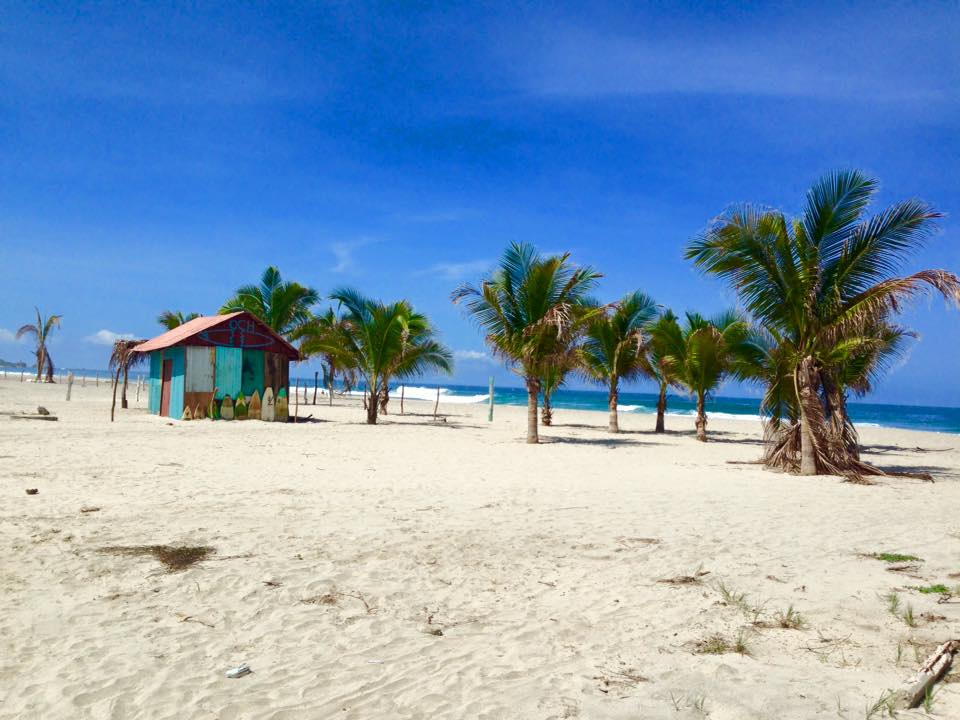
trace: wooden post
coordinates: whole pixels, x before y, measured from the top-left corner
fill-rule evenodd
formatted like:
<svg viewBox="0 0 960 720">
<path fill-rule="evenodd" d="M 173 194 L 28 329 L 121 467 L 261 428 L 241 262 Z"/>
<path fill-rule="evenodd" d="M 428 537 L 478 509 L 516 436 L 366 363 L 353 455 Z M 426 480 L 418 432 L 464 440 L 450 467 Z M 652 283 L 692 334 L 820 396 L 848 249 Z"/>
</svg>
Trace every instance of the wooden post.
<svg viewBox="0 0 960 720">
<path fill-rule="evenodd" d="M 23 383 L 24 381 L 24 371 L 21 371 L 20 382 Z"/>
<path fill-rule="evenodd" d="M 488 422 L 492 422 L 493 418 L 494 406 L 494 379 L 491 375 L 489 382 L 489 403 L 488 418 Z"/>
<path fill-rule="evenodd" d="M 139 377 L 137 382 L 136 395 L 136 402 L 139 403 L 140 401 L 140 394 L 142 382 L 142 377 Z"/>
<path fill-rule="evenodd" d="M 81 386 L 84 387 L 86 386 L 86 375 L 84 374 L 81 378 Z"/>
<path fill-rule="evenodd" d="M 75 378 L 74 373 L 70 372 L 67 378 L 67 384 L 66 401 L 70 401 L 72 388 Z"/>
<path fill-rule="evenodd" d="M 404 413 L 404 400 L 405 388 L 405 384 L 401 386 L 400 411 L 400 414 L 403 415 Z"/>
<path fill-rule="evenodd" d="M 296 379 L 295 398 L 295 410 L 294 423 L 298 423 L 298 417 L 299 395 L 299 378 Z"/>
<path fill-rule="evenodd" d="M 438 383 L 437 392 L 433 416 L 435 421 L 436 420 L 439 402 L 440 396 L 440 387 Z"/>
<path fill-rule="evenodd" d="M 315 372 L 314 390 L 313 397 L 313 405 L 316 405 L 317 398 L 318 384 L 318 378 L 319 374 L 317 370 Z"/>
<path fill-rule="evenodd" d="M 96 372 L 95 377 L 96 385 L 98 388 L 99 384 L 99 372 Z"/>
</svg>

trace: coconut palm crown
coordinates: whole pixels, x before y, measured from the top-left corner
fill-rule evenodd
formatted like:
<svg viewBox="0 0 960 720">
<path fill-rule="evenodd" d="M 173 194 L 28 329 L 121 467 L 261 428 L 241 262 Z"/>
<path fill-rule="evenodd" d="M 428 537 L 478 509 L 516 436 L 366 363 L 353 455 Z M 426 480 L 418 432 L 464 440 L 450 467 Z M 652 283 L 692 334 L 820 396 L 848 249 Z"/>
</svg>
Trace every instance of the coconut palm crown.
<svg viewBox="0 0 960 720">
<path fill-rule="evenodd" d="M 601 275 L 588 267 L 578 267 L 572 264 L 568 253 L 554 256 L 543 256 L 529 243 L 512 243 L 504 252 L 495 271 L 478 285 L 464 284 L 452 292 L 451 299 L 456 304 L 462 303 L 466 311 L 484 331 L 486 341 L 496 355 L 517 369 L 524 378 L 528 394 L 527 443 L 538 443 L 537 410 L 542 377 L 549 367 L 551 357 L 569 346 L 569 338 L 577 331 L 585 317 L 586 299 Z"/>
<path fill-rule="evenodd" d="M 157 323 L 169 330 L 171 330 L 200 316 L 200 314 L 193 312 L 186 314 L 178 310 L 177 311 L 165 310 L 157 317 Z"/>
<path fill-rule="evenodd" d="M 790 221 L 782 212 L 745 205 L 730 209 L 689 245 L 685 254 L 703 271 L 726 280 L 738 294 L 741 303 L 770 337 L 789 380 L 799 417 L 788 427 L 773 426 L 767 462 L 806 474 L 880 472 L 859 462 L 846 441 L 830 429 L 844 393 L 842 369 L 851 360 L 878 359 L 877 349 L 884 344 L 881 329 L 889 327 L 905 301 L 932 291 L 960 303 L 960 277 L 949 271 L 932 269 L 898 276 L 905 263 L 930 237 L 941 214 L 920 200 L 899 201 L 868 218 L 866 211 L 877 190 L 877 182 L 858 171 L 838 171 L 823 176 L 808 192 L 801 216 Z M 782 394 L 782 384 L 769 386 Z"/>
<path fill-rule="evenodd" d="M 227 301 L 220 309 L 221 315 L 238 311 L 248 311 L 257 317 L 279 334 L 288 336 L 299 326 L 310 320 L 312 307 L 319 301 L 319 295 L 316 290 L 293 282 L 283 281 L 279 269 L 271 265 L 263 271 L 259 285 L 246 285 L 238 288 L 235 296 Z"/>
</svg>

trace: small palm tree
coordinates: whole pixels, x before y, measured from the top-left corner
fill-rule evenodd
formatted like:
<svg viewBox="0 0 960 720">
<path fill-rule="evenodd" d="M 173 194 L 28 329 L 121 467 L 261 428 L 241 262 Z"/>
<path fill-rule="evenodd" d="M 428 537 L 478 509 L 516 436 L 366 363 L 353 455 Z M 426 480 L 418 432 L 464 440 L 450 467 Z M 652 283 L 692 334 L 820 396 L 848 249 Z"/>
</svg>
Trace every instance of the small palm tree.
<svg viewBox="0 0 960 720">
<path fill-rule="evenodd" d="M 238 288 L 236 295 L 225 303 L 220 310 L 221 315 L 238 311 L 247 311 L 256 316 L 281 336 L 289 336 L 300 326 L 310 321 L 312 317 L 312 309 L 319 301 L 319 295 L 316 290 L 303 286 L 298 283 L 283 281 L 279 270 L 272 265 L 264 270 L 259 285 L 246 285 Z"/>
<path fill-rule="evenodd" d="M 171 330 L 200 316 L 200 314 L 192 312 L 185 315 L 182 311 L 178 311 L 165 310 L 157 317 L 157 323 L 169 330 Z"/>
<path fill-rule="evenodd" d="M 587 267 L 577 267 L 570 263 L 568 253 L 544 258 L 532 245 L 512 243 L 505 251 L 495 272 L 478 286 L 463 284 L 453 292 L 451 298 L 455 304 L 463 302 L 466 310 L 486 333 L 486 340 L 494 353 L 512 365 L 516 365 L 525 382 L 528 394 L 527 443 L 538 443 L 538 404 L 542 377 L 552 357 L 569 344 L 569 338 L 577 332 L 578 308 L 584 307 L 588 294 L 601 275 Z"/>
<path fill-rule="evenodd" d="M 109 369 L 114 373 L 113 384 L 113 398 L 111 412 L 111 420 L 113 422 L 116 402 L 117 388 L 122 374 L 123 380 L 121 406 L 123 410 L 128 408 L 128 403 L 126 395 L 128 386 L 129 372 L 131 368 L 147 362 L 149 358 L 148 354 L 135 352 L 133 348 L 146 341 L 142 339 L 137 340 L 131 339 L 117 339 L 114 344 L 109 362 Z"/>
<path fill-rule="evenodd" d="M 668 398 L 667 394 L 670 387 L 682 387 L 674 367 L 669 360 L 669 348 L 682 344 L 682 331 L 676 316 L 671 310 L 667 309 L 645 328 L 649 338 L 647 347 L 649 372 L 659 385 L 655 431 L 657 433 L 664 433 Z"/>
<path fill-rule="evenodd" d="M 36 342 L 37 374 L 36 379 L 38 383 L 42 381 L 44 368 L 46 368 L 47 382 L 53 382 L 53 364 L 47 344 L 51 334 L 55 328 L 60 327 L 62 315 L 51 315 L 44 318 L 38 308 L 35 307 L 36 315 L 36 323 L 22 325 L 17 332 L 15 338 L 19 339 L 27 335 L 34 335 Z"/>
<path fill-rule="evenodd" d="M 435 340 L 435 333 L 424 316 L 414 311 L 408 302 L 385 303 L 365 297 L 352 289 L 340 289 L 331 294 L 331 299 L 339 302 L 344 311 L 345 333 L 318 346 L 320 351 L 334 355 L 339 366 L 355 369 L 364 378 L 368 424 L 376 424 L 381 403 L 387 395 L 387 390 L 391 377 L 411 377 L 431 370 L 452 373 L 452 352 Z"/>
<path fill-rule="evenodd" d="M 943 270 L 924 270 L 900 277 L 895 274 L 907 258 L 923 245 L 941 215 L 925 203 L 912 199 L 895 204 L 868 218 L 865 213 L 877 189 L 876 181 L 857 171 L 839 171 L 824 176 L 809 190 L 802 215 L 791 222 L 781 212 L 745 205 L 730 210 L 688 246 L 686 256 L 704 271 L 729 281 L 746 309 L 773 341 L 789 382 L 785 386 L 774 393 L 782 396 L 792 386 L 792 405 L 799 415 L 786 427 L 770 422 L 767 463 L 803 474 L 877 474 L 879 470 L 860 462 L 849 442 L 836 434 L 833 416 L 846 354 L 877 343 L 881 328 L 893 326 L 890 320 L 908 299 L 932 291 L 960 304 L 960 276 Z"/>
<path fill-rule="evenodd" d="M 545 426 L 552 426 L 553 412 L 552 399 L 555 392 L 565 384 L 567 377 L 578 367 L 577 346 L 570 343 L 569 346 L 558 352 L 548 361 L 540 379 L 543 397 L 543 404 L 541 412 L 541 423 Z"/>
<path fill-rule="evenodd" d="M 585 337 L 579 351 L 581 365 L 589 378 L 608 387 L 609 433 L 619 433 L 618 409 L 619 385 L 620 381 L 630 381 L 649 373 L 649 364 L 646 354 L 644 330 L 657 315 L 657 306 L 652 299 L 639 291 L 627 295 L 611 307 L 602 309 L 586 326 Z"/>
<path fill-rule="evenodd" d="M 726 312 L 709 321 L 697 313 L 687 313 L 679 336 L 675 336 L 664 349 L 666 353 L 664 360 L 672 369 L 678 379 L 697 400 L 696 432 L 698 440 L 706 442 L 707 417 L 705 407 L 706 396 L 714 390 L 726 375 L 739 376 L 741 358 L 750 338 L 749 324 L 733 312 Z"/>
<path fill-rule="evenodd" d="M 348 389 L 354 384 L 355 369 L 340 363 L 342 352 L 349 342 L 348 333 L 349 327 L 346 321 L 332 308 L 328 308 L 326 312 L 315 317 L 291 333 L 291 340 L 301 340 L 300 349 L 302 358 L 320 357 L 324 365 L 324 380 L 328 393 L 328 404 L 332 406 L 335 380 L 338 375 L 343 379 L 344 387 Z"/>
</svg>

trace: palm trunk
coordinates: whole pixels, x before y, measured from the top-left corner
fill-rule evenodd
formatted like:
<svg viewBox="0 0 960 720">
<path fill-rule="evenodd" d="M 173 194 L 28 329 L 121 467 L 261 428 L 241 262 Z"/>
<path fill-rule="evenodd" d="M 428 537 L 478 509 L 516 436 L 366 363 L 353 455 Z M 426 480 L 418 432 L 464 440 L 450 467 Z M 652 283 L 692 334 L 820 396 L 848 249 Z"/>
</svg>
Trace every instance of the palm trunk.
<svg viewBox="0 0 960 720">
<path fill-rule="evenodd" d="M 800 433 L 801 437 L 800 460 L 800 475 L 817 475 L 816 447 L 811 423 L 816 421 L 816 417 L 811 417 L 811 403 L 821 403 L 812 382 L 813 357 L 806 357 L 801 363 L 797 377 L 800 409 Z"/>
<path fill-rule="evenodd" d="M 609 413 L 608 431 L 612 433 L 619 433 L 618 410 L 618 379 L 614 376 L 611 380 L 608 399 Z"/>
<path fill-rule="evenodd" d="M 332 407 L 333 402 L 334 382 L 334 368 L 333 363 L 328 363 L 328 375 L 327 379 L 328 387 L 328 405 Z"/>
<path fill-rule="evenodd" d="M 667 408 L 667 383 L 661 383 L 659 398 L 658 399 L 656 424 L 655 433 L 665 433 L 665 412 Z"/>
<path fill-rule="evenodd" d="M 377 424 L 378 414 L 378 399 L 375 392 L 371 390 L 369 393 L 364 393 L 367 398 L 366 406 L 367 410 L 367 424 L 373 425 Z"/>
<path fill-rule="evenodd" d="M 385 383 L 379 395 L 379 413 L 383 415 L 388 415 L 388 405 L 390 398 L 388 385 Z"/>
<path fill-rule="evenodd" d="M 118 366 L 114 379 L 113 384 L 113 390 L 111 412 L 111 422 L 114 422 L 116 404 L 117 392 L 121 370 Z"/>
<path fill-rule="evenodd" d="M 538 403 L 540 388 L 540 382 L 538 378 L 529 376 L 526 380 L 526 384 L 528 392 L 527 441 L 528 444 L 539 444 L 538 425 Z"/>
<path fill-rule="evenodd" d="M 544 426 L 552 426 L 552 406 L 551 399 L 552 393 L 549 391 L 544 391 L 544 401 L 541 413 L 541 421 Z"/>
<path fill-rule="evenodd" d="M 45 365 L 45 348 L 41 343 L 36 351 L 37 361 L 37 371 L 36 382 L 40 384 L 43 380 L 43 369 Z"/>
<path fill-rule="evenodd" d="M 124 366 L 123 371 L 123 384 L 121 398 L 121 409 L 128 409 L 127 390 L 128 386 L 128 382 L 129 368 L 126 366 Z"/>
<path fill-rule="evenodd" d="M 697 402 L 697 413 L 696 424 L 697 440 L 703 442 L 707 442 L 707 436 L 706 432 L 707 418 L 705 411 L 705 393 L 698 393 Z"/>
</svg>

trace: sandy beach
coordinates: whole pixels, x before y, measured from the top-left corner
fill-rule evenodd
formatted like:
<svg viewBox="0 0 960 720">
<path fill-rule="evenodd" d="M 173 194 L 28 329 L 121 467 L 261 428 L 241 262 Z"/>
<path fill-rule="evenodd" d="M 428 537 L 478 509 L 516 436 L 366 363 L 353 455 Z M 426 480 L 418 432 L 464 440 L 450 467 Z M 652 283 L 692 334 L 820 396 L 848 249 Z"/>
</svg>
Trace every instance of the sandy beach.
<svg viewBox="0 0 960 720">
<path fill-rule="evenodd" d="M 863 718 L 887 690 L 899 688 L 937 643 L 960 636 L 960 596 L 946 603 L 910 587 L 960 583 L 960 436 L 878 428 L 861 430 L 868 459 L 886 469 L 929 470 L 937 482 L 881 477 L 870 487 L 830 477 L 793 477 L 730 461 L 755 461 L 761 450 L 760 425 L 749 421 L 710 421 L 710 443 L 695 442 L 692 418 L 668 418 L 668 435 L 654 435 L 652 415 L 622 414 L 620 437 L 607 435 L 605 414 L 559 410 L 539 447 L 523 443 L 525 408 L 498 406 L 490 424 L 484 406 L 441 405 L 446 422 L 433 423 L 430 403 L 406 402 L 406 416 L 391 414 L 372 428 L 352 401 L 299 408 L 314 421 L 301 424 L 179 422 L 146 414 L 146 395 L 109 423 L 110 388 L 77 385 L 68 404 L 64 387 L 0 380 L 0 411 L 31 411 L 40 403 L 59 416 L 58 422 L 0 420 L 0 478 L 3 490 L 0 580 L 0 718 L 632 718 Z M 210 546 L 214 553 L 181 572 L 167 572 L 154 556 L 102 551 L 106 548 L 154 545 Z M 955 669 L 934 695 L 933 717 L 960 718 L 960 678 Z M 891 564 L 869 556 L 881 552 L 915 555 L 922 560 Z M 225 671 L 245 661 L 253 673 L 229 680 Z M 724 652 L 716 636 L 746 653 Z M 791 605 L 802 620 L 783 622 Z M 898 716 L 925 717 L 922 708 Z"/>
</svg>

